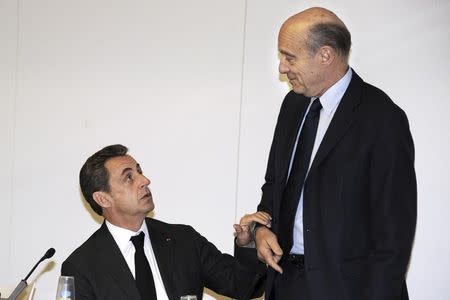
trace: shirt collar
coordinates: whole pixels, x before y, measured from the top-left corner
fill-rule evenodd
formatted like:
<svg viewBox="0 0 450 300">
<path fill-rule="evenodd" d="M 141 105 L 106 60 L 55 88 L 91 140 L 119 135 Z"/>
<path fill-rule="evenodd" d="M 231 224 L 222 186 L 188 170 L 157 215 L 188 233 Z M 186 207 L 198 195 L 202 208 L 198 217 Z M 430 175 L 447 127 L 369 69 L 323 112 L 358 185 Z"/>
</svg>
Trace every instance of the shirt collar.
<svg viewBox="0 0 450 300">
<path fill-rule="evenodd" d="M 352 76 L 352 69 L 349 67 L 345 75 L 325 92 L 320 98 L 320 102 L 323 108 L 323 113 L 330 114 L 334 112 L 341 100 L 350 83 Z M 317 98 L 312 98 L 313 100 Z"/>
<path fill-rule="evenodd" d="M 130 242 L 130 237 L 138 235 L 141 231 L 144 232 L 146 238 L 144 239 L 146 245 L 146 240 L 149 239 L 149 235 L 145 220 L 143 220 L 142 224 L 139 230 L 135 232 L 131 230 L 116 226 L 111 223 L 105 219 L 105 222 L 109 230 L 117 244 L 122 253 L 124 253 L 126 249 L 130 246 L 131 240 Z"/>
</svg>

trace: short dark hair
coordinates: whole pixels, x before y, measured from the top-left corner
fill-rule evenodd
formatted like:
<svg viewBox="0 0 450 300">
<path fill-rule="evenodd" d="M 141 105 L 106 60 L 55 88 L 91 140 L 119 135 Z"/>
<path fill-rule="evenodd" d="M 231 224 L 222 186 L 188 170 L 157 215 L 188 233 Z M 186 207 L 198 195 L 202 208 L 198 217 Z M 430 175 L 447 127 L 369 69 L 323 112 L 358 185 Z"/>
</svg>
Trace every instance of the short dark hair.
<svg viewBox="0 0 450 300">
<path fill-rule="evenodd" d="M 318 49 L 324 46 L 329 46 L 335 50 L 338 54 L 348 60 L 351 46 L 351 35 L 347 28 L 343 25 L 336 23 L 326 22 L 328 23 L 318 23 L 313 25 L 309 28 L 309 32 L 306 44 L 311 55 L 317 53 Z"/>
<path fill-rule="evenodd" d="M 93 193 L 97 191 L 102 191 L 109 192 L 110 190 L 108 169 L 106 169 L 105 164 L 109 159 L 120 156 L 124 156 L 127 154 L 128 148 L 119 144 L 118 144 L 105 147 L 88 158 L 82 167 L 80 171 L 79 177 L 81 190 L 84 197 L 91 207 L 98 215 L 102 216 L 102 208 L 93 198 Z"/>
</svg>

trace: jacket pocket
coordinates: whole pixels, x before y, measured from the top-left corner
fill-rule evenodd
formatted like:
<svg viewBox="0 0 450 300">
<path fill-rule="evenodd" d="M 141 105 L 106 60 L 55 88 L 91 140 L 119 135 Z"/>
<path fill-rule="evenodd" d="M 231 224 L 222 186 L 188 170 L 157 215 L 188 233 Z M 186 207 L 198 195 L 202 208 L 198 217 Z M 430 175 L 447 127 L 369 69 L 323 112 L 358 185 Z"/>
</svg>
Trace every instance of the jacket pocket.
<svg viewBox="0 0 450 300">
<path fill-rule="evenodd" d="M 346 261 L 342 263 L 341 264 L 341 272 L 344 277 L 351 278 L 358 278 L 367 277 L 368 275 L 369 270 L 369 266 L 368 262 L 366 258 L 356 258 L 358 259 L 354 259 Z"/>
<path fill-rule="evenodd" d="M 345 291 L 346 297 L 345 299 L 352 300 L 358 300 L 367 299 L 369 273 L 369 269 L 367 261 L 363 260 L 357 260 L 353 261 L 347 262 L 341 264 L 342 283 Z"/>
</svg>

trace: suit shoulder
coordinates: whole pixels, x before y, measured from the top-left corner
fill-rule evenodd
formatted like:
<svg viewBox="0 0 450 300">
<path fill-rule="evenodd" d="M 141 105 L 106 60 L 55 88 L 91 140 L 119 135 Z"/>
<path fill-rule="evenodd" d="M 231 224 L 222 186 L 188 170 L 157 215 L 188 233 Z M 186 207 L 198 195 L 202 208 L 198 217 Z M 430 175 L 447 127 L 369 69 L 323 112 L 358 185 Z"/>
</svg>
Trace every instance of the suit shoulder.
<svg viewBox="0 0 450 300">
<path fill-rule="evenodd" d="M 96 253 L 97 243 L 98 238 L 102 233 L 100 228 L 91 235 L 86 241 L 73 251 L 65 261 L 66 262 L 74 262 L 90 260 L 90 256 L 91 257 Z"/>
<path fill-rule="evenodd" d="M 384 135 L 386 131 L 394 132 L 394 129 L 405 129 L 409 131 L 409 122 L 406 114 L 384 91 L 377 87 L 368 83 L 363 82 L 361 98 L 362 104 L 362 111 L 366 111 L 362 115 L 364 118 L 364 123 L 369 124 L 373 128 L 379 128 L 379 134 Z"/>
<path fill-rule="evenodd" d="M 149 228 L 155 228 L 159 230 L 160 231 L 166 232 L 174 234 L 187 233 L 192 233 L 196 232 L 192 226 L 184 224 L 173 224 L 165 222 L 155 219 L 151 218 L 147 218 L 146 221 Z"/>
<path fill-rule="evenodd" d="M 403 113 L 402 109 L 381 89 L 371 84 L 364 82 L 363 86 L 362 97 L 364 100 L 371 108 L 374 112 L 389 113 L 397 114 L 398 113 Z"/>
</svg>

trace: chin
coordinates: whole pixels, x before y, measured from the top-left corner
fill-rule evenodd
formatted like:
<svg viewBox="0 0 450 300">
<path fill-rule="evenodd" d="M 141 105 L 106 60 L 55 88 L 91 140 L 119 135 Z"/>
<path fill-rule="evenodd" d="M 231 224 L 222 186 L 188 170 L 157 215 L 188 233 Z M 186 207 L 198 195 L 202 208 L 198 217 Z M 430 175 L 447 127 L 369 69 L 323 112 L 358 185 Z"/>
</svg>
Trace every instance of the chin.
<svg viewBox="0 0 450 300">
<path fill-rule="evenodd" d="M 153 211 L 155 207 L 154 203 L 153 202 L 149 203 L 149 204 L 146 210 L 147 212 L 147 214 Z"/>
<path fill-rule="evenodd" d="M 305 95 L 306 97 L 304 89 L 300 88 L 297 88 L 293 87 L 293 91 L 297 94 Z"/>
<path fill-rule="evenodd" d="M 291 82 L 291 87 L 294 92 L 298 94 L 304 94 L 305 90 L 304 86 L 303 86 L 296 84 L 292 84 Z"/>
</svg>

